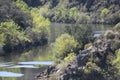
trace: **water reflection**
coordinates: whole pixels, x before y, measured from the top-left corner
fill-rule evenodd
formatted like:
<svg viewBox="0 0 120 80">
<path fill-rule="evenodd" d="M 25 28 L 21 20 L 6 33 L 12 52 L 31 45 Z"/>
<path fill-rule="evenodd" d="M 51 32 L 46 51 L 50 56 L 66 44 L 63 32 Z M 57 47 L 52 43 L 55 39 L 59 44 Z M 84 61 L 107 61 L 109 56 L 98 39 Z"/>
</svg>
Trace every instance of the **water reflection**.
<svg viewBox="0 0 120 80">
<path fill-rule="evenodd" d="M 9 65 L 2 63 L 0 63 L 0 67 L 5 67 L 9 66 Z"/>
<path fill-rule="evenodd" d="M 48 57 L 52 54 L 49 54 L 48 50 L 49 48 L 47 45 L 46 46 L 34 48 L 29 51 L 26 52 L 21 54 L 17 53 L 14 53 L 14 55 L 9 56 L 1 58 L 0 59 L 0 80 L 35 80 L 34 77 L 36 74 L 42 71 L 46 68 L 48 67 L 46 66 L 53 64 L 52 58 Z M 18 55 L 15 55 L 16 54 Z"/>
<path fill-rule="evenodd" d="M 18 77 L 21 77 L 25 75 L 23 74 L 22 74 L 20 69 L 10 69 L 6 67 L 0 67 L 0 80 L 17 80 Z M 6 63 L 4 64 L 9 64 L 7 63 Z"/>
<path fill-rule="evenodd" d="M 0 72 L 0 80 L 35 80 L 34 77 L 37 73 L 41 72 L 47 68 L 46 64 L 47 65 L 49 65 L 53 64 L 53 61 L 42 61 L 44 62 L 40 61 L 27 61 L 29 62 L 25 62 L 11 63 L 12 64 L 8 63 L 10 64 L 6 63 L 1 63 Z M 44 66 L 41 66 L 42 65 Z"/>
<path fill-rule="evenodd" d="M 0 77 L 20 77 L 24 75 L 24 74 L 17 73 L 4 71 L 0 71 Z"/>
<path fill-rule="evenodd" d="M 38 61 L 32 61 L 28 62 L 20 62 L 17 64 L 22 64 L 25 65 L 23 64 L 29 65 L 33 65 L 31 64 L 36 65 L 34 64 L 39 65 L 51 65 L 55 62 L 51 61 L 40 61 L 42 62 Z"/>
<path fill-rule="evenodd" d="M 14 65 L 16 66 L 6 67 L 9 68 L 40 68 L 33 65 Z"/>
</svg>

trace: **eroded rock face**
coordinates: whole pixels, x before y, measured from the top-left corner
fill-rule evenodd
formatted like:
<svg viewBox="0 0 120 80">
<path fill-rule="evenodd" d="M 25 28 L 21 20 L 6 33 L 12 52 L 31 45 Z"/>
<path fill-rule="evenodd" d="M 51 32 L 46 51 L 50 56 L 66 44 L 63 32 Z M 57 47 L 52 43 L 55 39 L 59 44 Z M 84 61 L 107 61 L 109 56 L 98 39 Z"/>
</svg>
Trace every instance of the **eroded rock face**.
<svg viewBox="0 0 120 80">
<path fill-rule="evenodd" d="M 112 57 L 115 56 L 115 50 L 118 50 L 116 49 L 112 49 L 113 47 L 113 42 L 117 40 L 118 41 L 120 41 L 120 39 L 119 38 L 109 39 L 107 39 L 104 35 L 102 36 L 103 38 L 98 39 L 94 42 L 92 46 L 85 50 L 80 51 L 75 60 L 71 62 L 67 65 L 63 71 L 59 71 L 61 70 L 59 67 L 55 66 L 51 69 L 52 68 L 49 68 L 50 72 L 46 72 L 46 73 L 50 73 L 49 75 L 49 79 L 52 80 L 54 79 L 50 79 L 50 78 L 52 74 L 57 75 L 58 75 L 56 79 L 53 80 L 119 80 L 119 78 L 114 76 L 115 72 L 116 70 L 117 72 L 116 68 L 113 67 L 109 60 L 111 59 L 108 57 L 112 55 Z M 106 72 L 104 75 L 104 71 Z M 120 48 L 119 46 L 118 48 Z M 118 34 L 117 35 L 118 37 Z M 107 76 L 108 75 L 110 76 Z"/>
</svg>

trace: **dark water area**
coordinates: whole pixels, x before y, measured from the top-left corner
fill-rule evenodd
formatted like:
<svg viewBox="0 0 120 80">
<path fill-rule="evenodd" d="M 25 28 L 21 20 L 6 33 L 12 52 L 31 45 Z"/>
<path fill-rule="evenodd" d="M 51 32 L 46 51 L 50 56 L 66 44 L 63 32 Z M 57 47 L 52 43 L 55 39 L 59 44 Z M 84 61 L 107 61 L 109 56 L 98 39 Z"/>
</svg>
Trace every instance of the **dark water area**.
<svg viewBox="0 0 120 80">
<path fill-rule="evenodd" d="M 66 27 L 72 26 L 74 29 L 74 25 L 72 24 L 66 24 L 56 23 L 52 23 L 51 26 L 51 33 L 49 39 L 49 44 L 45 46 L 36 47 L 22 53 L 13 53 L 14 55 L 5 56 L 1 56 L 0 59 L 0 80 L 38 80 L 34 78 L 36 74 L 44 70 L 49 66 L 47 65 L 51 65 L 55 62 L 53 62 L 54 60 L 54 56 L 53 58 L 54 53 L 51 54 L 49 51 L 50 51 L 50 46 L 49 48 L 50 43 L 54 42 L 57 37 L 64 33 L 65 33 Z M 85 24 L 83 25 L 82 26 L 81 24 L 77 26 L 81 26 L 85 27 L 90 26 L 90 27 L 93 31 L 94 33 L 93 38 L 94 36 L 98 36 L 102 33 L 104 33 L 104 31 L 112 29 L 112 26 L 110 25 L 96 25 L 90 24 L 86 26 Z M 3 51 L 1 50 L 0 50 L 1 53 Z"/>
</svg>

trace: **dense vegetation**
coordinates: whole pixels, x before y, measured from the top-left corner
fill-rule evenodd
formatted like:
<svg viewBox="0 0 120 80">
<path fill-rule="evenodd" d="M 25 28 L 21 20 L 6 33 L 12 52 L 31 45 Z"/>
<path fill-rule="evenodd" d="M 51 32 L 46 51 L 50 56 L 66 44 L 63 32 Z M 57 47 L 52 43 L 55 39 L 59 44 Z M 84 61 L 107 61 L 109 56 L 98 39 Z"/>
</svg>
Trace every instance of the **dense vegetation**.
<svg viewBox="0 0 120 80">
<path fill-rule="evenodd" d="M 54 55 L 53 57 L 57 64 L 54 67 L 47 72 L 42 73 L 42 77 L 46 76 L 51 80 L 85 80 L 119 80 L 120 72 L 120 13 L 120 9 L 119 11 L 120 5 L 120 1 L 118 0 L 0 0 L 0 46 L 4 51 L 9 53 L 13 51 L 22 51 L 28 48 L 41 45 L 42 46 L 48 43 L 48 41 L 50 33 L 50 26 L 51 22 L 75 23 L 73 28 L 73 26 L 70 27 L 68 26 L 65 27 L 65 32 L 56 38 L 56 40 L 50 44 L 51 50 L 47 52 Z M 101 24 L 116 24 L 114 28 L 111 30 L 104 32 L 106 33 L 97 38 L 93 38 L 93 32 L 91 28 L 89 27 L 90 23 Z M 29 52 L 25 54 L 22 55 L 25 57 L 33 53 Z M 87 24 L 87 26 L 77 26 L 80 24 Z"/>
<path fill-rule="evenodd" d="M 56 22 L 60 22 L 75 23 L 73 22 L 82 23 L 104 23 L 115 24 L 119 22 L 120 20 L 120 13 L 119 15 L 120 11 L 119 9 L 120 7 L 120 1 L 118 0 L 63 0 L 65 1 L 59 0 L 22 0 L 24 1 L 29 5 L 27 6 L 34 7 L 38 7 L 39 9 L 43 9 L 44 7 L 43 15 L 50 18 L 51 21 Z"/>
<path fill-rule="evenodd" d="M 50 30 L 49 31 L 50 23 L 49 19 L 46 18 L 39 14 L 37 9 L 30 9 L 24 2 L 20 0 L 16 0 L 15 2 L 11 0 L 0 0 L 0 7 L 1 5 L 0 10 L 0 35 L 1 39 L 0 41 L 1 45 L 5 51 L 10 52 L 13 50 L 17 50 L 21 51 L 26 48 L 30 47 L 30 45 L 34 46 L 39 45 L 43 45 L 47 43 L 48 37 Z"/>
</svg>

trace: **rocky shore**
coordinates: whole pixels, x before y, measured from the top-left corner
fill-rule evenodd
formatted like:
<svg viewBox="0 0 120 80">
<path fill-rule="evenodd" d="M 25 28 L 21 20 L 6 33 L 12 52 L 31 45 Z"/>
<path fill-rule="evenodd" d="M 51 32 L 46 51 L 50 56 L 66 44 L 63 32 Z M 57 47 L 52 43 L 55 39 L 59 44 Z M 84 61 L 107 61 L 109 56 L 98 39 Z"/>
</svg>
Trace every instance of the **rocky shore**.
<svg viewBox="0 0 120 80">
<path fill-rule="evenodd" d="M 69 63 L 61 62 L 63 63 L 58 64 L 55 66 L 49 66 L 44 72 L 40 73 L 35 77 L 43 80 L 45 79 L 46 80 L 119 80 L 119 76 L 115 74 L 118 72 L 118 71 L 116 67 L 112 64 L 112 61 L 115 59 L 116 55 L 116 50 L 120 49 L 120 33 L 113 30 L 109 31 L 106 31 L 106 33 L 95 40 L 95 42 L 88 48 L 84 50 L 80 51 L 76 58 L 76 59 Z"/>
</svg>

